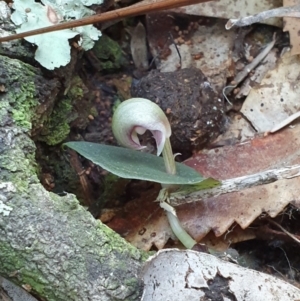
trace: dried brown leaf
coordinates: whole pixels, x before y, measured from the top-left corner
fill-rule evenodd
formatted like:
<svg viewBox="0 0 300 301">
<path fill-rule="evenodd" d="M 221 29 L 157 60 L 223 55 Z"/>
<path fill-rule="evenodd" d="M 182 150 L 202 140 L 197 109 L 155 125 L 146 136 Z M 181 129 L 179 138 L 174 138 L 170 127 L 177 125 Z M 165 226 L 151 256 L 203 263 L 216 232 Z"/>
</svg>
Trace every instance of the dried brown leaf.
<svg viewBox="0 0 300 301">
<path fill-rule="evenodd" d="M 295 173 L 294 178 L 277 180 L 269 179 L 272 183 L 252 187 L 238 191 L 226 193 L 201 200 L 195 198 L 194 202 L 182 205 L 176 207 L 177 214 L 185 229 L 198 241 L 202 240 L 211 246 L 216 246 L 220 250 L 231 243 L 255 238 L 255 233 L 249 229 L 243 234 L 240 228 L 245 229 L 261 214 L 266 214 L 271 217 L 276 217 L 291 202 L 300 201 L 300 178 Z M 208 177 L 224 180 L 261 172 L 266 170 L 290 166 L 299 163 L 300 149 L 300 125 L 292 129 L 286 129 L 273 135 L 265 137 L 259 137 L 245 143 L 204 151 L 185 162 Z M 126 239 L 138 247 L 149 251 L 153 244 L 160 250 L 170 238 L 174 238 L 164 213 L 157 203 L 154 203 L 160 187 L 156 185 L 155 189 L 147 191 L 139 198 L 127 204 L 123 212 L 119 213 L 109 225 L 114 229 L 121 228 Z M 211 231 L 220 238 L 219 244 L 210 234 L 206 237 Z M 123 226 L 113 227 L 119 223 Z"/>
<path fill-rule="evenodd" d="M 178 217 L 184 227 L 197 241 L 201 240 L 204 236 L 212 230 L 216 236 L 222 236 L 235 222 L 244 229 L 248 227 L 257 217 L 263 213 L 267 213 L 270 217 L 276 217 L 289 203 L 295 199 L 299 199 L 300 191 L 300 177 L 295 177 L 297 178 L 280 180 L 273 183 L 250 188 L 244 190 L 240 192 L 234 192 L 206 199 L 200 202 L 193 204 L 188 204 L 182 205 L 176 208 Z"/>
</svg>

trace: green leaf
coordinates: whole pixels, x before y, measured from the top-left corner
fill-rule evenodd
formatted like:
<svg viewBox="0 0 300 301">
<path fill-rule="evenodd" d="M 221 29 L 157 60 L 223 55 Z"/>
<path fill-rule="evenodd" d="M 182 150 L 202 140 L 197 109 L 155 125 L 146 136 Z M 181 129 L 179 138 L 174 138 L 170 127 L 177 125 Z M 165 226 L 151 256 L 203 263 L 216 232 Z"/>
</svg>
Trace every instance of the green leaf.
<svg viewBox="0 0 300 301">
<path fill-rule="evenodd" d="M 133 179 L 146 180 L 163 184 L 194 184 L 199 183 L 205 180 L 197 171 L 183 164 L 176 163 L 177 174 L 175 175 L 168 174 L 165 170 L 164 161 L 162 157 L 158 157 L 154 155 L 124 148 L 100 144 L 85 142 L 70 142 L 63 144 L 73 149 L 81 155 L 110 172 L 121 177 Z"/>
</svg>

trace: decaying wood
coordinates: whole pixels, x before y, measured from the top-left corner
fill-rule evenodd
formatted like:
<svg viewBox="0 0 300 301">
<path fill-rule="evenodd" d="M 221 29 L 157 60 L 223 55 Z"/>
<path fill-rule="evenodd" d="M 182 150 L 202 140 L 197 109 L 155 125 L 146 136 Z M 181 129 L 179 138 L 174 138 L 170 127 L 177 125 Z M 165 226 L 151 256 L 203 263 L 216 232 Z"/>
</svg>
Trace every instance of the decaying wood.
<svg viewBox="0 0 300 301">
<path fill-rule="evenodd" d="M 94 15 L 77 20 L 67 22 L 26 32 L 21 33 L 5 37 L 0 38 L 0 42 L 9 41 L 17 39 L 44 33 L 77 27 L 98 23 L 109 21 L 113 21 L 136 16 L 155 12 L 163 10 L 170 9 L 193 4 L 207 2 L 211 0 L 163 0 L 157 1 L 149 0 L 145 0 L 135 5 L 111 11 L 101 14 Z"/>
<path fill-rule="evenodd" d="M 185 301 L 188 300 L 225 300 L 248 301 L 263 301 L 267 300 L 278 301 L 295 301 L 300 299 L 300 289 L 289 284 L 278 278 L 256 271 L 251 270 L 202 252 L 174 250 L 161 250 L 149 260 L 145 266 L 144 271 L 145 290 L 142 301 L 162 300 L 162 296 L 167 300 Z"/>
</svg>

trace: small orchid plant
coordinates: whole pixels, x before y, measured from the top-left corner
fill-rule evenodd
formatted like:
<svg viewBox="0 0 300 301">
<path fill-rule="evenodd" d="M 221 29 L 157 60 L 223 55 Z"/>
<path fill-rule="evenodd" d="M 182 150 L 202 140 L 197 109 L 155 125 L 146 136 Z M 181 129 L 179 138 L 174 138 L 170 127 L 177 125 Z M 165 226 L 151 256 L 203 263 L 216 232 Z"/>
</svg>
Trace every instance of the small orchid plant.
<svg viewBox="0 0 300 301">
<path fill-rule="evenodd" d="M 170 124 L 166 116 L 160 107 L 148 99 L 140 98 L 132 98 L 120 104 L 114 114 L 112 122 L 112 129 L 115 137 L 119 143 L 125 147 L 137 150 L 145 149 L 145 146 L 141 146 L 138 136 L 144 134 L 146 130 L 150 130 L 156 142 L 157 148 L 157 157 L 162 153 L 163 155 L 166 171 L 170 174 L 176 174 L 176 166 L 170 142 L 171 130 Z"/>
<path fill-rule="evenodd" d="M 186 248 L 192 248 L 196 243 L 182 227 L 177 217 L 175 209 L 169 203 L 169 195 L 170 191 L 179 185 L 188 185 L 197 184 L 205 180 L 200 174 L 193 169 L 183 164 L 175 162 L 170 142 L 171 130 L 170 124 L 166 116 L 160 107 L 150 100 L 142 98 L 132 98 L 121 103 L 117 108 L 113 116 L 112 123 L 112 129 L 115 137 L 120 144 L 126 148 L 86 142 L 68 142 L 66 145 L 103 168 L 121 177 L 134 179 L 147 180 L 160 183 L 162 187 L 157 199 L 160 203 L 160 205 L 166 212 L 171 227 L 175 235 L 182 243 Z M 140 144 L 138 135 L 144 134 L 147 130 L 151 131 L 156 142 L 157 148 L 157 156 L 150 154 L 136 151 L 146 147 Z M 159 157 L 162 152 L 163 157 Z"/>
</svg>

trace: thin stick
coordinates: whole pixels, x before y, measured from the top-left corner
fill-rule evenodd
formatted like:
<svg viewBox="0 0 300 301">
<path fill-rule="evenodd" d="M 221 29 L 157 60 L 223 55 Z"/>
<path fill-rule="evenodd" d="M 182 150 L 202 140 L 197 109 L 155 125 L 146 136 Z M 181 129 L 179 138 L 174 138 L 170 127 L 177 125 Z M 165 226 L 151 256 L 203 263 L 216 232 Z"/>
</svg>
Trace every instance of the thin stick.
<svg viewBox="0 0 300 301">
<path fill-rule="evenodd" d="M 170 204 L 173 206 L 177 206 L 188 203 L 193 203 L 208 198 L 231 192 L 240 191 L 244 189 L 260 185 L 272 183 L 278 180 L 285 179 L 289 179 L 300 176 L 300 164 L 292 166 L 272 169 L 263 171 L 253 174 L 225 180 L 221 181 L 221 185 L 211 188 L 199 190 L 196 185 L 186 185 L 180 188 L 176 192 L 171 192 L 170 197 Z"/>
<path fill-rule="evenodd" d="M 93 24 L 103 22 L 109 21 L 120 20 L 125 18 L 154 12 L 169 9 L 185 6 L 193 4 L 207 2 L 211 0 L 162 0 L 154 2 L 152 1 L 146 0 L 137 4 L 124 8 L 111 11 L 101 14 L 94 15 L 77 20 L 67 22 L 34 30 L 21 33 L 0 38 L 0 42 L 8 41 L 31 36 L 61 30 Z"/>
<path fill-rule="evenodd" d="M 296 241 L 296 242 L 300 244 L 300 240 L 294 235 L 289 232 L 285 229 L 279 224 L 271 219 L 268 218 L 267 220 L 269 220 L 267 221 L 273 224 L 279 228 L 286 234 L 291 238 Z"/>
<path fill-rule="evenodd" d="M 181 68 L 182 65 L 182 58 L 179 50 L 176 43 L 175 42 L 173 36 L 171 32 L 169 32 L 169 35 L 172 41 L 173 45 L 174 45 L 180 61 L 179 64 Z"/>
<path fill-rule="evenodd" d="M 233 80 L 234 83 L 235 81 L 235 85 L 228 86 L 224 87 L 223 92 L 223 94 L 230 105 L 232 105 L 230 101 L 227 99 L 226 95 L 227 95 L 243 80 L 244 80 L 247 75 L 255 68 L 256 68 L 259 63 L 267 56 L 274 46 L 276 41 L 276 36 L 274 33 L 273 39 L 255 58 L 251 63 L 246 66 L 245 67 L 242 71 L 237 74 Z"/>
</svg>

